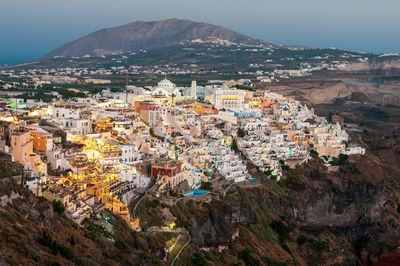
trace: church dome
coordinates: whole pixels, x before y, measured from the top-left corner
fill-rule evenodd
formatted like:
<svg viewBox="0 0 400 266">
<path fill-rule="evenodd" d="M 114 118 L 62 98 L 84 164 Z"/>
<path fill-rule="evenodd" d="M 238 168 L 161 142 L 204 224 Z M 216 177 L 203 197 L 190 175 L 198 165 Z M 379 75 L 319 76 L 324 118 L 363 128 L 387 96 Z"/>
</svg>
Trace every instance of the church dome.
<svg viewBox="0 0 400 266">
<path fill-rule="evenodd" d="M 170 80 L 166 79 L 161 80 L 159 83 L 158 81 L 158 86 L 161 87 L 166 88 L 170 88 L 175 87 L 175 83 L 174 85 Z"/>
<path fill-rule="evenodd" d="M 161 83 L 169 83 L 167 84 L 172 83 L 171 81 L 167 79 L 164 79 L 159 82 Z"/>
</svg>

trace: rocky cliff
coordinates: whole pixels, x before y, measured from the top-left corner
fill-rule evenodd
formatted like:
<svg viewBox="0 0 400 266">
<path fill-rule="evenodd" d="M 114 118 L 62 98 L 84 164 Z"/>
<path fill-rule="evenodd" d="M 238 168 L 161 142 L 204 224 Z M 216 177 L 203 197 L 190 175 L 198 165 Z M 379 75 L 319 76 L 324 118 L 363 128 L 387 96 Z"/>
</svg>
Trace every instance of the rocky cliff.
<svg viewBox="0 0 400 266">
<path fill-rule="evenodd" d="M 387 74 L 400 73 L 400 57 L 398 56 L 383 56 L 371 61 L 367 61 L 355 63 L 352 63 L 347 66 L 346 65 L 345 71 L 354 72 L 364 72 L 382 74 Z"/>
<path fill-rule="evenodd" d="M 321 159 L 315 156 L 306 164 L 294 170 L 286 170 L 286 180 L 279 182 L 264 180 L 262 185 L 254 188 L 243 188 L 237 187 L 221 201 L 213 201 L 209 204 L 198 204 L 190 207 L 179 206 L 181 210 L 197 207 L 197 211 L 187 212 L 185 216 L 190 222 L 186 225 L 193 235 L 192 253 L 206 254 L 210 252 L 216 256 L 214 263 L 221 264 L 234 263 L 241 260 L 241 254 L 247 250 L 251 250 L 250 257 L 268 265 L 275 265 L 280 263 L 308 265 L 314 264 L 325 265 L 345 264 L 350 265 L 377 263 L 381 255 L 390 252 L 400 245 L 400 221 L 398 189 L 399 185 L 397 178 L 390 175 L 384 165 L 373 152 L 363 156 L 352 156 L 342 165 L 333 169 L 327 168 Z M 183 257 L 181 263 L 188 263 L 191 259 Z M 221 246 L 229 248 L 221 253 Z M 363 134 L 366 139 L 371 138 Z"/>
</svg>

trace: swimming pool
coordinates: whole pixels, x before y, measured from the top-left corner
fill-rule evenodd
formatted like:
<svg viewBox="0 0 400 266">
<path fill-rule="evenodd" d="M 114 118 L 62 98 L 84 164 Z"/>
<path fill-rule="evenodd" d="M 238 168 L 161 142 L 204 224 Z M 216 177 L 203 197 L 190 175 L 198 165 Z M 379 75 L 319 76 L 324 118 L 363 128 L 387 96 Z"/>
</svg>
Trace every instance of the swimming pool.
<svg viewBox="0 0 400 266">
<path fill-rule="evenodd" d="M 192 192 L 190 192 L 183 195 L 186 197 L 195 197 L 202 196 L 208 193 L 208 191 L 200 190 L 192 190 Z"/>
</svg>

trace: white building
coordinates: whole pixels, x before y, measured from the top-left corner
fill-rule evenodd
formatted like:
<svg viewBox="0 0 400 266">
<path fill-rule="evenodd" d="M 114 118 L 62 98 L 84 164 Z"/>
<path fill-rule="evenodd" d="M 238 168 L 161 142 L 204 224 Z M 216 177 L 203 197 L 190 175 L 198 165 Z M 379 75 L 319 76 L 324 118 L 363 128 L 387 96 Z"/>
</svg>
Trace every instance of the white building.
<svg viewBox="0 0 400 266">
<path fill-rule="evenodd" d="M 342 153 L 342 154 L 351 155 L 364 155 L 365 153 L 365 149 L 361 147 L 348 147 L 350 148 L 346 148 Z"/>
<path fill-rule="evenodd" d="M 247 170 L 246 166 L 235 152 L 231 150 L 231 147 L 224 142 L 226 141 L 216 141 L 209 143 L 203 148 L 210 157 L 212 162 L 214 162 L 215 167 L 227 180 L 231 180 L 235 182 L 240 182 L 245 180 L 247 175 Z"/>
<path fill-rule="evenodd" d="M 222 88 L 217 88 L 211 98 L 211 103 L 214 104 L 216 109 L 240 109 L 244 108 L 244 101 L 245 91 L 231 88 L 232 89 Z"/>
<path fill-rule="evenodd" d="M 181 95 L 179 88 L 176 87 L 176 85 L 167 79 L 165 79 L 158 82 L 158 86 L 152 88 L 152 90 L 151 94 L 155 96 L 161 96 L 170 97 L 173 95 L 175 95 L 175 97 L 180 97 Z"/>
</svg>

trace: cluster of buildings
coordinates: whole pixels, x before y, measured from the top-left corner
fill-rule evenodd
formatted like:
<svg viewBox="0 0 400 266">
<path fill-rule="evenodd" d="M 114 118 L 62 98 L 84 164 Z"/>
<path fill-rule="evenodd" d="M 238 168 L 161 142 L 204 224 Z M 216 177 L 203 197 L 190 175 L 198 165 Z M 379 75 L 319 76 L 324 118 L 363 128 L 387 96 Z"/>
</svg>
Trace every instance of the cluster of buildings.
<svg viewBox="0 0 400 266">
<path fill-rule="evenodd" d="M 178 87 L 167 79 L 163 79 L 156 86 L 147 88 L 127 86 L 123 92 L 102 91 L 85 98 L 76 98 L 68 101 L 60 100 L 48 104 L 33 102 L 30 108 L 19 109 L 9 101 L 2 106 L 0 118 L 3 127 L 8 129 L 0 132 L 0 150 L 13 156 L 13 160 L 23 165 L 27 174 L 27 185 L 38 194 L 52 200 L 60 200 L 72 218 L 78 222 L 85 218 L 106 208 L 121 216 L 135 228 L 139 221 L 131 217 L 126 205 L 142 191 L 150 187 L 159 192 L 168 192 L 175 189 L 198 189 L 204 181 L 218 182 L 215 175 L 233 183 L 242 182 L 252 178 L 248 172 L 248 162 L 252 163 L 260 170 L 278 178 L 282 177 L 282 166 L 286 164 L 291 167 L 308 160 L 310 150 L 316 150 L 320 156 L 335 157 L 341 153 L 362 155 L 365 150 L 349 146 L 347 133 L 337 124 L 330 124 L 323 118 L 316 116 L 313 110 L 297 101 L 269 92 L 257 93 L 219 85 L 199 86 L 193 81 L 191 87 Z"/>
</svg>

